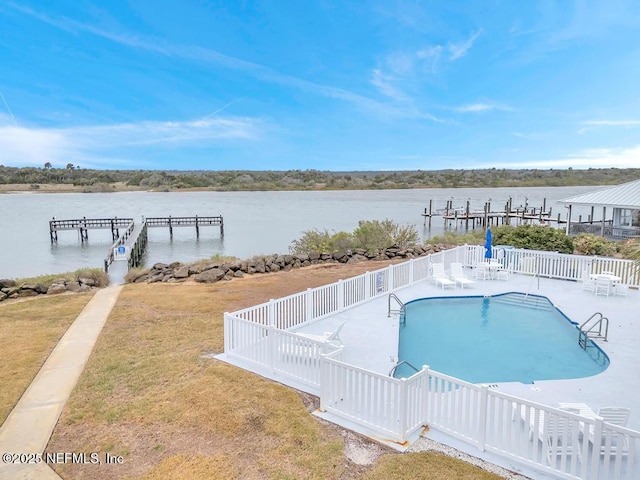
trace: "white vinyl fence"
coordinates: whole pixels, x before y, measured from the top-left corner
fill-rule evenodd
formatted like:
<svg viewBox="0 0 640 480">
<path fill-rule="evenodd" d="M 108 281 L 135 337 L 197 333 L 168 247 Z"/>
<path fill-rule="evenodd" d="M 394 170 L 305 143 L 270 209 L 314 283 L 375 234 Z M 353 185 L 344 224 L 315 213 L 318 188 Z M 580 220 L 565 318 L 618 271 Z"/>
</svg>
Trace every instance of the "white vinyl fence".
<svg viewBox="0 0 640 480">
<path fill-rule="evenodd" d="M 459 262 L 470 268 L 484 260 L 485 248 L 467 245 L 412 260 L 235 312 L 224 314 L 225 355 L 270 378 L 292 380 L 314 393 L 320 393 L 321 410 L 355 423 L 383 438 L 402 443 L 425 424 L 484 450 L 495 453 L 562 478 L 591 480 L 599 479 L 640 480 L 640 432 L 608 424 L 599 419 L 589 419 L 572 412 L 548 407 L 433 371 L 426 367 L 409 378 L 397 379 L 342 362 L 343 349 L 299 335 L 290 330 L 393 292 L 400 288 L 429 279 L 430 264 Z M 638 270 L 631 261 L 513 249 L 494 249 L 491 255 L 512 272 L 568 280 L 579 281 L 589 274 L 611 271 L 622 278 L 624 283 L 637 286 L 640 282 Z"/>
<path fill-rule="evenodd" d="M 640 472 L 640 432 L 605 423 L 600 419 L 586 418 L 570 411 L 546 406 L 493 390 L 483 385 L 475 385 L 425 368 L 409 378 L 398 379 L 371 372 L 335 359 L 329 353 L 321 366 L 321 410 L 356 423 L 384 438 L 402 443 L 415 431 L 427 425 L 475 446 L 481 451 L 488 451 L 511 459 L 521 464 L 567 479 L 638 480 Z"/>
</svg>

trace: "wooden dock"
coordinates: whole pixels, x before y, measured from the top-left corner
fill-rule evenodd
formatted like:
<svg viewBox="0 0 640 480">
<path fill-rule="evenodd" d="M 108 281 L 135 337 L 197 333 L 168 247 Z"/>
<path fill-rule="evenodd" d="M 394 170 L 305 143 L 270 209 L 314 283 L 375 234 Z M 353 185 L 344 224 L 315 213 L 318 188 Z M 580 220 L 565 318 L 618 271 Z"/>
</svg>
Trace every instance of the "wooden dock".
<svg viewBox="0 0 640 480">
<path fill-rule="evenodd" d="M 166 217 L 149 217 L 144 220 L 148 227 L 168 227 L 171 236 L 173 233 L 173 227 L 186 227 L 191 226 L 195 227 L 196 235 L 199 236 L 199 228 L 206 226 L 219 226 L 220 230 L 220 235 L 224 236 L 224 225 L 222 216 L 207 216 L 203 217 L 197 215 L 193 217 L 174 217 L 170 216 Z"/>
<path fill-rule="evenodd" d="M 433 200 L 429 200 L 429 207 L 424 209 L 423 217 L 425 226 L 431 227 L 431 221 L 433 217 L 443 217 L 445 227 L 455 226 L 464 223 L 466 229 L 472 228 L 503 224 L 509 225 L 513 223 L 518 224 L 529 222 L 535 222 L 542 225 L 554 223 L 558 225 L 566 223 L 566 220 L 562 220 L 559 213 L 556 218 L 552 218 L 552 208 L 546 209 L 546 199 L 543 200 L 543 205 L 539 208 L 530 208 L 526 205 L 514 208 L 510 197 L 502 210 L 492 210 L 490 201 L 486 202 L 482 210 L 471 210 L 470 200 L 466 202 L 466 208 L 453 208 L 453 200 L 448 200 L 444 209 L 433 211 Z"/>
<path fill-rule="evenodd" d="M 169 233 L 172 237 L 174 227 L 195 227 L 196 237 L 199 237 L 201 227 L 216 226 L 220 228 L 220 235 L 224 236 L 224 222 L 222 216 L 191 216 L 174 217 L 142 217 L 142 224 L 136 224 L 132 218 L 120 218 L 116 217 L 96 219 L 74 219 L 56 220 L 55 217 L 49 222 L 51 243 L 58 242 L 58 231 L 71 230 L 77 230 L 81 242 L 88 241 L 88 229 L 110 229 L 114 241 L 104 262 L 104 268 L 107 273 L 113 261 L 126 260 L 129 268 L 140 266 L 148 241 L 148 228 L 164 227 L 169 229 Z"/>
<path fill-rule="evenodd" d="M 89 219 L 85 217 L 79 219 L 57 220 L 54 218 L 49 222 L 50 230 L 50 240 L 53 243 L 58 241 L 58 231 L 73 230 L 77 231 L 82 242 L 88 241 L 88 230 L 93 229 L 110 229 L 112 233 L 112 237 L 115 241 L 120 235 L 119 230 L 128 227 L 133 222 L 133 218 L 121 218 L 115 217 L 111 218 Z"/>
</svg>

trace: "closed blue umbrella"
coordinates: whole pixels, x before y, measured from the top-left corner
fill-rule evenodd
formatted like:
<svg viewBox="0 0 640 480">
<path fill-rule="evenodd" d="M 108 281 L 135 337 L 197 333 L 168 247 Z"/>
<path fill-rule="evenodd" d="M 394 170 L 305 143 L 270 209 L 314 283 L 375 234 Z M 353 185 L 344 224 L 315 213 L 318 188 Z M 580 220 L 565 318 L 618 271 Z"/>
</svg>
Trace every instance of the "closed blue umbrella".
<svg viewBox="0 0 640 480">
<path fill-rule="evenodd" d="M 492 236 L 491 229 L 487 228 L 486 234 L 485 249 L 485 258 L 489 259 L 492 258 Z"/>
</svg>

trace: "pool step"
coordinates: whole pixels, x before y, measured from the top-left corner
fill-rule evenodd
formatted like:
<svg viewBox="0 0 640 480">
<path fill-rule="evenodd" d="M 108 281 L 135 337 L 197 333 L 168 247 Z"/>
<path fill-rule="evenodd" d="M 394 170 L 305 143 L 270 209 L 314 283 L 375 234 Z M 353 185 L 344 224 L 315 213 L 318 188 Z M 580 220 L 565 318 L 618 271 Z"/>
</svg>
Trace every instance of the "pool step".
<svg viewBox="0 0 640 480">
<path fill-rule="evenodd" d="M 555 308 L 546 298 L 542 298 L 535 296 L 519 293 L 509 293 L 509 294 L 494 296 L 491 297 L 491 302 L 520 306 L 524 306 L 531 308 L 548 311 Z"/>
<path fill-rule="evenodd" d="M 584 349 L 598 366 L 605 366 L 610 361 L 606 355 L 595 343 L 590 337 L 586 341 L 586 345 Z"/>
</svg>

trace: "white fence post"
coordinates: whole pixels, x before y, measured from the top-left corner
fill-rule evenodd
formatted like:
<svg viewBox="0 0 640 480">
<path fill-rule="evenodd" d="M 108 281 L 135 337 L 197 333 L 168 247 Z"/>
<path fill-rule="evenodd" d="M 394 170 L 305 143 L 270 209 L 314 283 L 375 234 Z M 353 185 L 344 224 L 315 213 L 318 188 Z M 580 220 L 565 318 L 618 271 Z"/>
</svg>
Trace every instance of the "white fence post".
<svg viewBox="0 0 640 480">
<path fill-rule="evenodd" d="M 269 300 L 268 309 L 268 326 L 273 326 L 275 325 L 274 320 L 275 314 L 274 312 L 275 302 L 274 298 Z"/>
<path fill-rule="evenodd" d="M 480 391 L 480 403 L 479 414 L 480 416 L 478 430 L 478 449 L 483 452 L 485 449 L 487 422 L 488 412 L 487 408 L 488 400 L 488 388 L 486 385 L 482 385 Z"/>
<path fill-rule="evenodd" d="M 414 274 L 414 269 L 415 259 L 411 258 L 409 262 L 409 285 L 411 285 L 415 283 Z"/>
<path fill-rule="evenodd" d="M 273 375 L 276 371 L 275 366 L 275 362 L 277 347 L 277 340 L 276 336 L 277 334 L 277 330 L 274 325 L 270 325 L 268 329 L 268 361 L 270 370 Z"/>
<path fill-rule="evenodd" d="M 337 311 L 341 313 L 344 309 L 344 281 L 340 278 L 337 283 Z"/>
<path fill-rule="evenodd" d="M 594 453 L 592 457 L 591 468 L 590 470 L 591 478 L 598 478 L 600 463 L 600 457 L 599 453 L 600 445 L 602 445 L 603 419 L 601 418 L 596 418 L 594 426 L 593 437 Z"/>
<path fill-rule="evenodd" d="M 367 300 L 371 298 L 371 276 L 369 271 L 366 271 L 365 274 L 365 287 L 364 285 L 365 291 L 364 300 Z"/>
<path fill-rule="evenodd" d="M 228 312 L 224 312 L 223 316 L 224 322 L 224 352 L 227 353 L 230 351 L 232 331 L 231 326 L 230 314 Z"/>
<path fill-rule="evenodd" d="M 313 316 L 313 299 L 312 290 L 311 288 L 307 288 L 305 297 L 306 311 L 306 322 L 310 322 L 312 320 Z"/>
<path fill-rule="evenodd" d="M 394 275 L 393 267 L 391 264 L 387 269 L 388 274 L 387 279 L 388 279 L 387 292 L 385 293 L 389 293 L 393 291 Z"/>
<path fill-rule="evenodd" d="M 330 391 L 330 386 L 329 363 L 327 359 L 327 355 L 323 352 L 320 356 L 320 404 L 319 409 L 322 413 L 326 411 L 326 400 L 329 389 Z"/>
<path fill-rule="evenodd" d="M 401 377 L 399 387 L 399 403 L 397 407 L 399 416 L 399 431 L 400 439 L 403 443 L 406 439 L 407 435 L 407 414 L 409 406 L 408 404 L 407 383 L 407 379 Z"/>
</svg>

